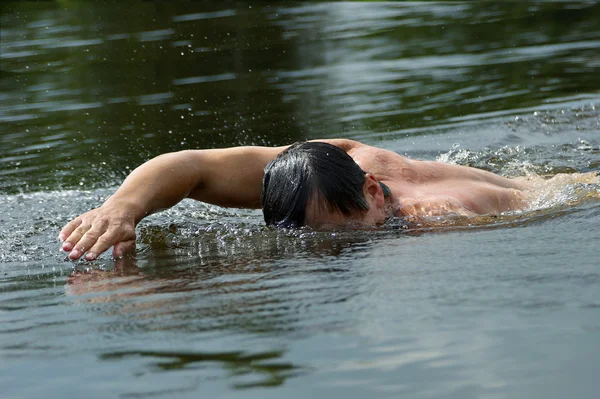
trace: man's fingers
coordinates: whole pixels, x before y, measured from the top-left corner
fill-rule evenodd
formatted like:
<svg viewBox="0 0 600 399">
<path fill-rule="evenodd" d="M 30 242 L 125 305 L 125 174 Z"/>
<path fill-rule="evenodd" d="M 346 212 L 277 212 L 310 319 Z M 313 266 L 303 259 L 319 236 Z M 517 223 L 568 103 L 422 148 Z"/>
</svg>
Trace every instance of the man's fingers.
<svg viewBox="0 0 600 399">
<path fill-rule="evenodd" d="M 62 246 L 63 250 L 68 251 L 73 250 L 75 246 L 77 246 L 79 242 L 82 237 L 91 227 L 91 225 L 82 220 L 81 224 L 74 230 L 72 232 L 66 239 Z"/>
<path fill-rule="evenodd" d="M 96 241 L 90 248 L 86 254 L 85 259 L 89 261 L 95 260 L 99 255 L 111 247 L 115 242 L 117 238 L 116 234 L 111 231 L 107 231 L 96 240 Z"/>
<path fill-rule="evenodd" d="M 80 226 L 82 222 L 82 218 L 81 217 L 77 217 L 63 227 L 58 236 L 59 241 L 65 242 L 75 229 Z M 64 244 L 63 245 L 63 250 L 69 251 L 73 248 L 72 247 L 71 245 L 68 249 L 64 247 L 66 243 Z"/>
<path fill-rule="evenodd" d="M 113 256 L 118 258 L 132 253 L 135 251 L 135 239 L 132 240 L 116 243 L 113 250 Z"/>
<path fill-rule="evenodd" d="M 93 246 L 102 235 L 105 232 L 106 224 L 102 222 L 97 222 L 93 225 L 89 225 L 84 222 L 67 238 L 67 243 L 71 243 L 73 247 L 69 255 L 69 259 L 78 259 L 88 250 Z"/>
</svg>

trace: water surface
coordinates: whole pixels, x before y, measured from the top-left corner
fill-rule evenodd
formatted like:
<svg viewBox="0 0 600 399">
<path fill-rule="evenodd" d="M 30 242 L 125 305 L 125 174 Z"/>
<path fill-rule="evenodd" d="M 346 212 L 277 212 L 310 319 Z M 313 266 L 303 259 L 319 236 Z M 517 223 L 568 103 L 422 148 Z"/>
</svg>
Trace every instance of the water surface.
<svg viewBox="0 0 600 399">
<path fill-rule="evenodd" d="M 532 212 L 442 229 L 320 233 L 275 231 L 264 227 L 260 212 L 215 207 L 190 201 L 143 221 L 139 228 L 136 258 L 116 260 L 105 254 L 95 262 L 69 262 L 54 239 L 64 222 L 100 204 L 138 164 L 165 151 L 245 145 L 275 145 L 323 137 L 346 137 L 415 157 L 474 166 L 512 177 L 600 170 L 600 7 L 594 3 L 565 2 L 285 3 L 206 4 L 201 2 L 53 2 L 5 2 L 0 5 L 0 391 L 2 398 L 63 396 L 110 397 L 375 397 L 532 398 L 595 397 L 600 354 L 599 186 L 571 184 L 546 193 Z"/>
</svg>

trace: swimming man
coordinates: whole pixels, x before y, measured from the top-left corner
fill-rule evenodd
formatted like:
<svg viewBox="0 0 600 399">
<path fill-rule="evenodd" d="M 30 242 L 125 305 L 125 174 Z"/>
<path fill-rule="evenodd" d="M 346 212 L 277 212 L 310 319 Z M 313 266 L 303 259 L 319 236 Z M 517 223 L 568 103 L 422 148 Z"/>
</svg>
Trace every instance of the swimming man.
<svg viewBox="0 0 600 399">
<path fill-rule="evenodd" d="M 186 197 L 223 207 L 262 208 L 267 225 L 292 228 L 306 226 L 316 229 L 363 228 L 381 224 L 391 217 L 414 218 L 455 214 L 463 216 L 492 215 L 525 207 L 524 183 L 470 167 L 410 159 L 393 152 L 345 139 L 329 139 L 295 144 L 282 147 L 237 147 L 224 149 L 190 150 L 161 155 L 143 164 L 131 173 L 116 192 L 99 207 L 76 218 L 67 224 L 59 234 L 63 250 L 69 252 L 69 259 L 78 259 L 84 255 L 86 260 L 93 260 L 112 246 L 114 256 L 121 256 L 135 249 L 135 226 L 146 216 L 173 206 Z"/>
</svg>

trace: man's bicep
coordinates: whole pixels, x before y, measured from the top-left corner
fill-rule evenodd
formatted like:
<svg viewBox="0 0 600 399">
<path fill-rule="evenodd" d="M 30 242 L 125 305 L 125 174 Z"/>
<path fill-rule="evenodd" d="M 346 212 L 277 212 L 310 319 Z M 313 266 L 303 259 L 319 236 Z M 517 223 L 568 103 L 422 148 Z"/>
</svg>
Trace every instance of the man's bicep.
<svg viewBox="0 0 600 399">
<path fill-rule="evenodd" d="M 260 195 L 264 170 L 268 163 L 287 147 L 237 147 L 225 149 L 200 150 L 196 153 L 201 175 L 198 186 L 187 196 L 190 198 L 221 206 L 247 208 L 260 208 Z"/>
</svg>

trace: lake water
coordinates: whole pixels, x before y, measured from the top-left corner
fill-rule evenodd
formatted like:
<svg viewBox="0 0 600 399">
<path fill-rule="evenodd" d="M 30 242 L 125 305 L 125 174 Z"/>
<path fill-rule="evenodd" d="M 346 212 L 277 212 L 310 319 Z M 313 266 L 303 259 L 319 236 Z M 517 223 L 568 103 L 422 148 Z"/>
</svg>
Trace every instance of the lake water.
<svg viewBox="0 0 600 399">
<path fill-rule="evenodd" d="M 115 260 L 106 254 L 94 262 L 69 262 L 55 239 L 61 226 L 73 217 L 100 204 L 138 164 L 160 153 L 185 149 L 248 145 L 281 145 L 304 139 L 346 137 L 412 157 L 471 165 L 508 176 L 543 175 L 600 170 L 600 5 L 593 2 L 318 3 L 88 2 L 68 1 L 0 3 L 0 398 L 74 397 L 365 398 L 596 398 L 600 360 L 600 187 L 575 183 L 545 194 L 534 210 L 480 224 L 430 230 L 320 233 L 275 231 L 264 227 L 260 212 L 220 208 L 188 201 L 143 221 L 139 227 L 136 258 Z"/>
</svg>

